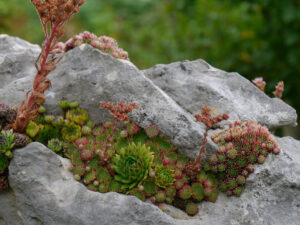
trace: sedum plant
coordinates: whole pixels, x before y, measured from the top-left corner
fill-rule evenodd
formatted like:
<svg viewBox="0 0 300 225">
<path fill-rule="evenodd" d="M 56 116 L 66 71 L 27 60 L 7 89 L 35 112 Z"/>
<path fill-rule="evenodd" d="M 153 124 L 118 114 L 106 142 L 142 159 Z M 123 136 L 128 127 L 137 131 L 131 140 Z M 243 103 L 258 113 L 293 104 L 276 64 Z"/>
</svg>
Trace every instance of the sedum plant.
<svg viewBox="0 0 300 225">
<path fill-rule="evenodd" d="M 153 154 L 148 147 L 139 143 L 137 145 L 133 143 L 126 147 L 121 149 L 118 154 L 115 155 L 112 160 L 112 168 L 116 171 L 115 180 L 116 180 L 122 183 L 121 189 L 125 190 L 130 190 L 140 185 L 147 177 L 150 171 L 153 159 Z"/>
</svg>

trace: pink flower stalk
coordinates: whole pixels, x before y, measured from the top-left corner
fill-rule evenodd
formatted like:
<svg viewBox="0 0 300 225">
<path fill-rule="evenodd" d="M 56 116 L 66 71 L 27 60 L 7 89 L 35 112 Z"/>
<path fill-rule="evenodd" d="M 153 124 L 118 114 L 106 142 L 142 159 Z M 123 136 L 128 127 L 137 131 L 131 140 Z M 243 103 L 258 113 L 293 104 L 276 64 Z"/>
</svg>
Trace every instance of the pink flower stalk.
<svg viewBox="0 0 300 225">
<path fill-rule="evenodd" d="M 276 96 L 274 97 L 281 98 L 282 96 L 282 94 L 284 90 L 284 82 L 282 81 L 280 81 L 277 85 L 274 92 L 272 93 Z"/>
<path fill-rule="evenodd" d="M 67 0 L 31 0 L 31 2 L 35 7 L 41 22 L 45 36 L 45 40 L 42 45 L 42 50 L 36 61 L 35 65 L 37 72 L 33 85 L 33 89 L 26 94 L 25 99 L 21 104 L 15 121 L 11 126 L 16 132 L 24 132 L 30 120 L 34 119 L 38 114 L 38 110 L 41 104 L 45 102 L 45 97 L 44 92 L 51 87 L 51 81 L 47 78 L 48 74 L 56 68 L 56 64 L 61 60 L 61 57 L 57 57 L 56 54 L 61 52 L 62 44 L 58 44 L 58 40 L 64 33 L 62 28 L 65 23 L 71 16 L 79 11 L 80 7 L 86 1 L 82 0 L 75 0 L 71 1 Z"/>
<path fill-rule="evenodd" d="M 116 120 L 121 121 L 127 121 L 130 119 L 128 115 L 128 113 L 132 112 L 133 109 L 136 109 L 140 107 L 135 103 L 130 103 L 126 104 L 125 102 L 121 101 L 119 102 L 115 105 L 112 104 L 114 103 L 106 102 L 102 101 L 100 104 L 100 108 L 104 109 L 108 109 L 111 113 L 111 114 Z"/>
<path fill-rule="evenodd" d="M 264 92 L 266 84 L 266 83 L 263 79 L 262 77 L 258 77 L 256 78 L 252 81 L 255 85 L 256 83 L 256 85 L 260 90 Z"/>
</svg>

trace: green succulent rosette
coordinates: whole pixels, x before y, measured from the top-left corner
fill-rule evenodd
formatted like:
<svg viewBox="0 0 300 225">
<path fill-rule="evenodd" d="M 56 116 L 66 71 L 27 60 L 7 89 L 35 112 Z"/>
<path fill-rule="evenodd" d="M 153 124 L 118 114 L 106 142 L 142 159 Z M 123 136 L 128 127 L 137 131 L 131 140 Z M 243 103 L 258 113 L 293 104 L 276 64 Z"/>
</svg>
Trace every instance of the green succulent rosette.
<svg viewBox="0 0 300 225">
<path fill-rule="evenodd" d="M 80 125 L 84 125 L 88 119 L 88 114 L 86 110 L 79 108 L 74 108 L 76 109 L 69 110 L 66 115 L 66 119 L 67 119 L 75 123 Z"/>
<path fill-rule="evenodd" d="M 70 123 L 63 127 L 62 132 L 61 130 L 62 136 L 62 138 L 67 141 L 72 142 L 70 141 L 74 141 L 81 136 L 81 127 L 71 122 L 72 123 Z"/>
<path fill-rule="evenodd" d="M 171 185 L 175 182 L 175 178 L 174 171 L 169 168 L 170 167 L 164 166 L 157 166 L 155 169 L 155 184 L 160 187 L 162 188 L 166 188 L 166 187 Z"/>
<path fill-rule="evenodd" d="M 121 149 L 118 154 L 114 155 L 112 166 L 116 173 L 115 180 L 122 183 L 121 189 L 125 191 L 129 191 L 138 186 L 146 179 L 150 171 L 154 156 L 152 152 L 150 152 L 150 148 L 146 147 L 147 146 L 140 144 L 142 143 L 136 144 L 132 143 L 127 146 Z"/>
</svg>

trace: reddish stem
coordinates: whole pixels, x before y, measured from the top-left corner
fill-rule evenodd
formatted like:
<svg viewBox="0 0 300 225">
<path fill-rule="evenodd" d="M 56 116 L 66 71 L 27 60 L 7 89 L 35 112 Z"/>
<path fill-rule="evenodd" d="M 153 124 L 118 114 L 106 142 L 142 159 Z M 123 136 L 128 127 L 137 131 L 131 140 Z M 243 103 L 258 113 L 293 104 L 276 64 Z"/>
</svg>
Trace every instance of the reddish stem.
<svg viewBox="0 0 300 225">
<path fill-rule="evenodd" d="M 208 131 L 210 128 L 208 127 L 207 126 L 203 136 L 201 143 L 200 151 L 195 161 L 201 163 L 201 159 L 205 153 L 206 149 L 207 141 Z"/>
</svg>

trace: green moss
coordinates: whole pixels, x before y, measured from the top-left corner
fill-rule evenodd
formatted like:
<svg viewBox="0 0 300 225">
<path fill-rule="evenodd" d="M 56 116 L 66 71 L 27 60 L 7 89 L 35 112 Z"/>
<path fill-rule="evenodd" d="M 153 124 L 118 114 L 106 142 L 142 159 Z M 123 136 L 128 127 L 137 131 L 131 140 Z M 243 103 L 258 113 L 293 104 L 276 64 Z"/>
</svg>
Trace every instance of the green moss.
<svg viewBox="0 0 300 225">
<path fill-rule="evenodd" d="M 8 157 L 7 157 L 3 154 L 0 153 L 0 174 L 4 172 L 8 166 L 9 165 L 9 161 Z"/>
<path fill-rule="evenodd" d="M 45 125 L 44 128 L 40 130 L 36 139 L 36 141 L 37 141 L 44 144 L 45 145 L 47 145 L 49 140 L 57 138 L 57 139 L 61 139 L 61 135 L 59 129 L 57 128 L 55 128 L 50 125 Z"/>
</svg>

